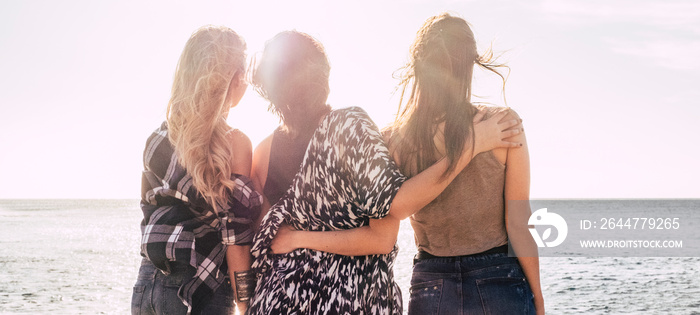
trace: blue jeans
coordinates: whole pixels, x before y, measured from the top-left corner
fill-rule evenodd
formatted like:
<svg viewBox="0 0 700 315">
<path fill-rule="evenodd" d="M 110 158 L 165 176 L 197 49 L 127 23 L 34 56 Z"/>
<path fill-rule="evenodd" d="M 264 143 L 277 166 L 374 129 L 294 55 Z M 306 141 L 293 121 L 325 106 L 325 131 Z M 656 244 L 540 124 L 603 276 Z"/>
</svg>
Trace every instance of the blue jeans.
<svg viewBox="0 0 700 315">
<path fill-rule="evenodd" d="M 427 258 L 415 261 L 412 275 L 408 311 L 408 315 L 419 314 L 535 314 L 534 303 L 534 297 L 520 265 L 516 257 L 509 257 L 504 253 L 496 253 L 454 257 Z"/>
<path fill-rule="evenodd" d="M 149 260 L 144 258 L 141 265 L 136 283 L 133 290 L 131 310 L 133 315 L 168 315 L 187 314 L 188 309 L 177 294 L 179 288 L 185 279 L 191 278 L 194 274 L 194 269 L 182 264 L 173 264 L 171 275 L 165 275 L 154 266 Z M 192 314 L 233 314 L 235 310 L 233 296 L 233 291 L 228 275 L 225 282 L 219 287 L 211 301 L 205 305 L 193 305 Z"/>
</svg>

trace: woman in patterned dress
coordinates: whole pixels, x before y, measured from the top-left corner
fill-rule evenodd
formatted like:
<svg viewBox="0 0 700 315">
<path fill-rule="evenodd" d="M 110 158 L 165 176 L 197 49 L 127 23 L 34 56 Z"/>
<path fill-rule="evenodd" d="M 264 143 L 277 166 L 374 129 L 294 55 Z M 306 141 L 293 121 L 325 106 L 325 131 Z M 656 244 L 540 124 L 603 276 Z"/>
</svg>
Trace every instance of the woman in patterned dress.
<svg viewBox="0 0 700 315">
<path fill-rule="evenodd" d="M 253 180 L 274 204 L 263 219 L 253 245 L 254 267 L 259 273 L 258 283 L 249 310 L 250 314 L 402 314 L 401 293 L 394 280 L 392 269 L 396 255 L 395 232 L 391 243 L 379 244 L 373 242 L 348 244 L 334 243 L 327 248 L 299 249 L 284 253 L 275 253 L 270 250 L 272 241 L 280 229 L 286 230 L 285 224 L 296 230 L 315 231 L 340 231 L 375 224 L 398 228 L 398 222 L 427 204 L 438 195 L 470 160 L 472 154 L 498 147 L 510 147 L 520 145 L 502 140 L 520 133 L 519 120 L 500 120 L 505 116 L 499 115 L 474 125 L 475 140 L 467 139 L 461 156 L 452 168 L 447 160 L 441 160 L 409 180 L 405 179 L 392 160 L 376 126 L 362 109 L 356 107 L 333 110 L 325 103 L 329 92 L 328 78 L 330 67 L 322 45 L 308 34 L 288 30 L 277 35 L 267 43 L 252 75 L 252 83 L 263 97 L 270 101 L 270 109 L 279 115 L 283 125 L 256 148 L 253 163 Z M 352 251 L 344 252 L 349 247 L 368 247 L 375 255 L 350 256 Z"/>
<path fill-rule="evenodd" d="M 149 136 L 144 152 L 141 208 L 143 212 L 141 250 L 142 262 L 132 296 L 132 314 L 231 314 L 236 304 L 241 312 L 245 312 L 247 301 L 245 290 L 251 279 L 240 276 L 250 272 L 251 260 L 250 251 L 253 235 L 253 221 L 259 216 L 262 197 L 255 191 L 249 178 L 252 158 L 252 146 L 246 135 L 225 123 L 230 109 L 238 104 L 247 88 L 245 81 L 246 66 L 245 41 L 230 28 L 220 26 L 205 26 L 195 31 L 187 42 L 179 60 L 167 110 L 167 120 Z"/>
<path fill-rule="evenodd" d="M 498 148 L 474 156 L 470 165 L 464 169 L 438 198 L 411 216 L 418 252 L 414 261 L 408 314 L 544 314 L 544 302 L 540 286 L 537 248 L 527 229 L 529 189 L 529 160 L 525 134 L 521 133 L 510 140 L 524 144 L 516 148 Z M 490 52 L 478 55 L 473 33 L 465 20 L 448 14 L 442 14 L 428 19 L 420 30 L 411 50 L 411 59 L 405 70 L 402 83 L 404 90 L 410 92 L 408 99 L 389 132 L 389 147 L 402 172 L 413 179 L 445 156 L 451 161 L 457 161 L 465 153 L 459 148 L 470 135 L 468 120 L 479 110 L 488 112 L 486 117 L 505 114 L 507 119 L 520 119 L 511 109 L 471 105 L 470 99 L 473 68 L 477 65 L 500 75 Z M 287 252 L 296 248 L 312 248 L 353 255 L 366 255 L 380 253 L 367 246 L 349 250 L 343 246 L 328 246 L 335 243 L 352 244 L 361 242 L 394 243 L 397 229 L 382 223 L 378 223 L 348 231 L 316 233 L 283 229 L 271 247 L 277 252 Z M 507 256 L 509 240 L 517 258 Z"/>
</svg>

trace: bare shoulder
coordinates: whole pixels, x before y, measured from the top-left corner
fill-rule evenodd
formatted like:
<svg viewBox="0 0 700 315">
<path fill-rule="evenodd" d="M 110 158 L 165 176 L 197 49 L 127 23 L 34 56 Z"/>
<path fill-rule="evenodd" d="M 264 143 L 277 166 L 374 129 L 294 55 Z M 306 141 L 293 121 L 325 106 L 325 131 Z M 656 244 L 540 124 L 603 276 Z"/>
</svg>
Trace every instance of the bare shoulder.
<svg viewBox="0 0 700 315">
<path fill-rule="evenodd" d="M 486 113 L 484 119 L 488 119 L 494 115 L 501 114 L 505 112 L 506 114 L 501 121 L 504 121 L 516 119 L 521 119 L 517 112 L 513 109 L 509 107 L 494 106 L 476 105 L 477 109 L 480 111 L 485 111 Z"/>
<path fill-rule="evenodd" d="M 252 157 L 252 145 L 250 140 L 242 131 L 235 129 L 228 134 L 229 142 L 232 149 L 232 161 L 231 159 L 232 170 L 234 173 L 243 175 L 250 176 Z"/>
<path fill-rule="evenodd" d="M 486 110 L 487 112 L 485 119 L 493 116 L 494 115 L 501 114 L 505 113 L 505 115 L 501 118 L 499 122 L 503 122 L 511 120 L 517 120 L 521 119 L 519 115 L 516 111 L 509 107 L 482 106 L 478 106 L 479 110 Z M 506 165 L 508 161 L 509 153 L 514 150 L 520 150 L 520 148 L 497 148 L 492 151 L 494 156 L 501 164 Z M 526 141 L 524 132 L 523 132 L 515 136 L 507 139 L 507 140 L 522 143 L 525 147 Z"/>
<path fill-rule="evenodd" d="M 507 113 L 505 117 L 504 118 L 505 120 L 520 119 L 521 119 L 520 115 L 513 109 L 509 107 L 503 107 L 503 111 L 507 111 Z"/>
<path fill-rule="evenodd" d="M 252 154 L 252 144 L 250 140 L 247 135 L 245 135 L 241 130 L 235 129 L 229 133 L 229 140 L 234 153 L 238 153 L 240 155 L 248 155 Z"/>
<path fill-rule="evenodd" d="M 274 134 L 274 132 L 261 141 L 256 147 L 253 156 L 254 162 L 262 162 L 262 160 L 269 161 L 269 157 L 270 155 L 272 142 Z M 267 163 L 264 164 L 267 165 Z"/>
<path fill-rule="evenodd" d="M 500 120 L 499 122 L 503 122 L 511 120 L 520 120 L 521 118 L 519 114 L 513 109 L 509 107 L 490 107 L 489 110 L 491 115 L 502 114 L 506 114 Z M 524 130 L 523 132 L 509 139 L 519 142 L 523 142 L 524 138 Z M 516 127 L 521 129 L 522 125 L 514 127 L 511 127 L 511 129 L 516 128 Z"/>
</svg>

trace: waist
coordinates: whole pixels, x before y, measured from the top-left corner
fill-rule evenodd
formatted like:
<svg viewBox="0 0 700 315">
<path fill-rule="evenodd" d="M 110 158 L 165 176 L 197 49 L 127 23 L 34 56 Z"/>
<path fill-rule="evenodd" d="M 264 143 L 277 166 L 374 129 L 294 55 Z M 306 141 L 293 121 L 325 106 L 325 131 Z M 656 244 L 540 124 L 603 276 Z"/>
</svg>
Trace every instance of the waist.
<svg viewBox="0 0 700 315">
<path fill-rule="evenodd" d="M 505 213 L 502 207 L 477 207 L 470 209 L 465 209 L 463 204 L 459 206 L 438 208 L 424 208 L 412 216 L 410 222 L 414 230 L 415 242 L 418 250 L 431 253 L 440 257 L 463 255 L 478 253 L 507 243 L 507 233 L 505 225 Z"/>
<path fill-rule="evenodd" d="M 478 253 L 466 255 L 458 256 L 436 256 L 424 251 L 418 251 L 414 258 L 414 263 L 418 261 L 429 259 L 439 259 L 443 261 L 449 262 L 453 262 L 460 261 L 464 259 L 474 258 L 494 254 L 508 254 L 508 245 L 503 245 L 501 246 L 495 247 L 485 251 Z"/>
</svg>

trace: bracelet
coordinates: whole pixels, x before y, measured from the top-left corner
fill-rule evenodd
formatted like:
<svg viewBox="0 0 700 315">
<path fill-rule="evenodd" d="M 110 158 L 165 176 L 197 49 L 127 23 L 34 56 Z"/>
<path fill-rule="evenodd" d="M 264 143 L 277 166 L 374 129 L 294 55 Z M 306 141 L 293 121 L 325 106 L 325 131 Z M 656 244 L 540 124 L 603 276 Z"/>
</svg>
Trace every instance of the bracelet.
<svg viewBox="0 0 700 315">
<path fill-rule="evenodd" d="M 253 295 L 257 280 L 255 273 L 250 270 L 246 271 L 238 272 L 234 272 L 234 276 L 236 289 L 236 298 L 237 302 L 248 302 Z"/>
</svg>

